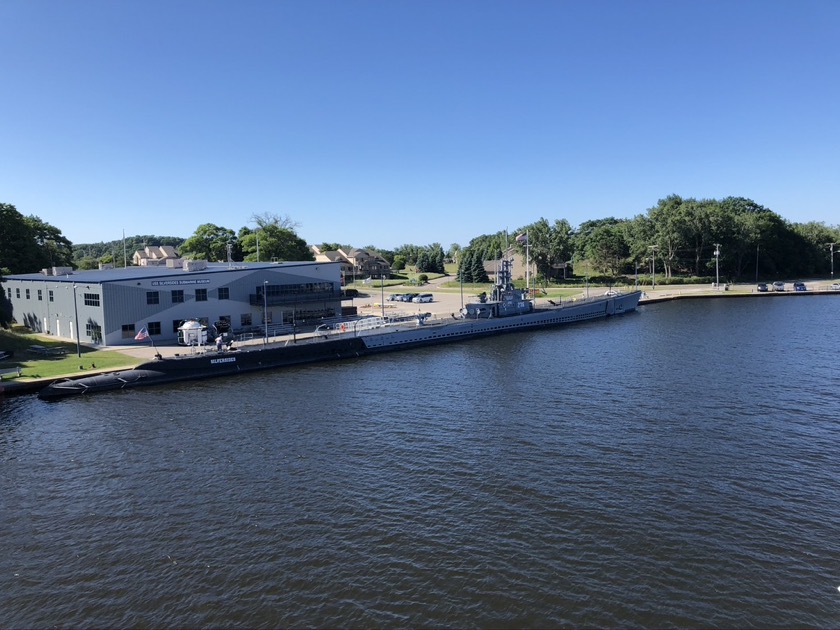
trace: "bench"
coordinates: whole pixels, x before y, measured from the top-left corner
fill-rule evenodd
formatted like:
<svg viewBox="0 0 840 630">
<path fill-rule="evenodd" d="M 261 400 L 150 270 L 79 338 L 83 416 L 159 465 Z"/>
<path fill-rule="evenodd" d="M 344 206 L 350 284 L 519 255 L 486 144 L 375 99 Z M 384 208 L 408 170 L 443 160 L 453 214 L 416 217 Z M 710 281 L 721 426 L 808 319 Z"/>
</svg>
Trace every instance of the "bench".
<svg viewBox="0 0 840 630">
<path fill-rule="evenodd" d="M 16 367 L 14 368 L 0 368 L 0 381 L 2 381 L 5 376 L 9 376 L 11 378 L 16 378 L 21 376 L 22 371 L 20 367 Z"/>
</svg>

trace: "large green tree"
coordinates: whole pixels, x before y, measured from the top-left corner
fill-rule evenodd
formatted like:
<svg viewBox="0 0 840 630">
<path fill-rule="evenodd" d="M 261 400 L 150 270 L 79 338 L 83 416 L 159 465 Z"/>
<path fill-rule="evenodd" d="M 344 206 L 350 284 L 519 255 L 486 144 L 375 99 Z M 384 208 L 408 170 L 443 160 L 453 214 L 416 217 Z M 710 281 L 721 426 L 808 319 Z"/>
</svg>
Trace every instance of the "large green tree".
<svg viewBox="0 0 840 630">
<path fill-rule="evenodd" d="M 524 255 L 526 251 L 531 262 L 535 265 L 537 273 L 543 278 L 547 279 L 562 275 L 563 264 L 571 259 L 573 250 L 572 243 L 572 230 L 570 224 L 564 219 L 556 219 L 552 225 L 546 218 L 540 218 L 538 221 L 518 229 L 515 234 L 527 234 L 527 247 L 524 240 L 515 240 L 519 252 Z"/>
<path fill-rule="evenodd" d="M 4 269 L 9 273 L 32 273 L 47 267 L 60 266 L 69 266 L 72 261 L 72 245 L 62 234 L 59 229 L 33 215 L 24 216 L 11 204 L 0 203 L 0 272 Z"/>
<path fill-rule="evenodd" d="M 625 232 L 622 222 L 605 222 L 594 228 L 587 241 L 585 256 L 596 270 L 617 276 L 619 270 L 623 265 L 628 254 L 629 250 L 625 240 Z"/>
<path fill-rule="evenodd" d="M 257 230 L 241 235 L 240 244 L 245 261 L 253 262 L 258 260 L 257 254 L 258 240 L 259 242 L 259 261 L 309 261 L 314 260 L 314 256 L 304 240 L 299 237 L 293 230 L 275 225 L 267 225 Z"/>
<path fill-rule="evenodd" d="M 194 234 L 183 243 L 180 253 L 182 257 L 214 261 L 226 261 L 228 257 L 228 245 L 238 246 L 236 235 L 233 230 L 210 223 L 206 223 L 199 226 Z M 239 257 L 233 256 L 234 260 Z"/>
<path fill-rule="evenodd" d="M 686 251 L 688 243 L 685 237 L 684 215 L 680 214 L 685 200 L 678 195 L 671 195 L 659 201 L 656 206 L 648 210 L 648 214 L 655 227 L 654 238 L 654 243 L 651 244 L 652 256 L 656 260 L 661 261 L 665 271 L 665 276 L 669 278 L 673 276 L 674 270 L 680 266 L 680 255 Z"/>
<path fill-rule="evenodd" d="M 0 291 L 0 327 L 4 328 L 8 328 L 12 320 L 13 309 L 10 301 L 7 297 L 5 291 Z M 3 273 L 1 268 L 0 271 L 0 284 L 3 280 Z"/>
<path fill-rule="evenodd" d="M 246 227 L 240 228 L 238 245 L 244 260 L 249 262 L 272 261 L 309 261 L 314 260 L 314 256 L 304 240 L 298 237 L 295 231 L 299 224 L 291 219 L 288 215 L 280 215 L 269 213 L 251 215 L 251 222 L 257 225 L 256 230 Z M 328 249 L 337 249 L 339 244 L 329 244 Z"/>
</svg>

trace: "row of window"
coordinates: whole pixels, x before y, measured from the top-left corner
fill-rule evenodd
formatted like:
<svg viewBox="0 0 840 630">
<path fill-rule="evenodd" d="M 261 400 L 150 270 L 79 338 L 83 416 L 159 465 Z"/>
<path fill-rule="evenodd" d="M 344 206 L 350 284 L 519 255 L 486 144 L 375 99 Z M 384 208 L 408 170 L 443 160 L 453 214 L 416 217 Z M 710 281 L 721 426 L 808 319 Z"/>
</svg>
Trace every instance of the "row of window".
<svg viewBox="0 0 840 630">
<path fill-rule="evenodd" d="M 296 316 L 299 320 L 316 319 L 328 316 L 334 316 L 335 312 L 331 308 L 326 311 L 322 310 L 296 310 Z M 162 335 L 162 322 L 147 322 L 146 327 L 150 336 Z M 239 317 L 239 324 L 241 328 L 249 328 L 254 325 L 252 313 L 242 313 Z M 125 324 L 121 326 L 123 339 L 133 338 L 136 332 L 134 324 Z M 278 323 L 287 324 L 292 323 L 293 313 L 284 311 Z M 172 320 L 172 332 L 177 334 L 179 327 L 184 323 L 184 319 Z M 266 311 L 264 320 L 260 324 L 273 324 L 273 311 Z M 228 315 L 221 315 L 217 321 L 232 326 L 232 317 Z M 200 316 L 197 320 L 206 326 L 210 325 L 209 318 Z"/>
<path fill-rule="evenodd" d="M 276 296 L 300 294 L 317 293 L 329 292 L 333 290 L 334 286 L 332 282 L 313 282 L 306 283 L 275 285 L 270 284 L 265 286 L 266 296 Z M 257 287 L 257 295 L 261 296 L 263 287 Z"/>
<path fill-rule="evenodd" d="M 268 285 L 265 292 L 269 296 L 276 296 L 292 294 L 302 294 L 316 292 L 325 292 L 333 290 L 333 284 L 328 282 L 320 283 L 306 283 L 291 285 Z M 95 293 L 83 293 L 84 305 L 100 307 L 100 295 Z M 160 291 L 147 291 L 146 296 L 147 305 L 160 305 Z M 184 290 L 171 290 L 170 295 L 172 304 L 185 302 Z M 208 289 L 198 287 L 195 291 L 195 301 L 200 302 L 208 300 Z M 217 296 L 219 300 L 229 300 L 230 296 L 228 287 L 218 287 Z M 48 297 L 50 302 L 54 301 L 54 290 L 48 290 Z M 37 289 L 37 298 L 39 302 L 43 300 L 42 289 Z M 31 299 L 30 288 L 25 288 L 25 299 Z M 21 290 L 18 286 L 15 290 L 17 300 L 21 298 Z M 12 300 L 12 287 L 7 288 L 8 299 Z M 261 296 L 262 287 L 258 287 L 257 292 Z"/>
<path fill-rule="evenodd" d="M 83 293 L 84 304 L 87 306 L 100 307 L 100 295 L 96 293 Z M 156 305 L 160 304 L 160 291 L 149 291 L 146 293 L 147 305 Z M 173 290 L 171 293 L 171 299 L 172 303 L 183 303 L 185 300 L 184 290 Z M 208 301 L 208 289 L 195 289 L 195 301 Z M 218 300 L 229 300 L 229 288 L 221 286 L 218 290 Z M 37 289 L 37 301 L 43 301 L 43 289 Z M 25 299 L 31 299 L 31 290 L 27 287 L 24 291 Z M 48 292 L 48 298 L 50 302 L 54 302 L 54 292 L 50 289 Z M 18 286 L 15 290 L 15 298 L 21 299 L 21 290 Z M 12 300 L 12 288 L 8 286 L 7 291 L 8 300 Z"/>
<path fill-rule="evenodd" d="M 150 336 L 158 336 L 162 334 L 162 326 L 161 322 L 148 322 L 145 326 Z M 122 324 L 122 338 L 126 339 L 135 337 L 135 324 Z M 177 334 L 180 327 L 184 323 L 183 319 L 172 320 L 172 332 Z M 242 314 L 241 321 L 243 326 L 251 326 L 251 314 Z M 231 316 L 220 316 L 219 321 L 226 323 L 229 327 L 231 323 Z M 205 317 L 197 318 L 204 326 L 209 326 L 209 320 Z"/>
<path fill-rule="evenodd" d="M 37 289 L 37 299 L 42 302 L 43 299 L 43 294 L 42 289 Z M 15 297 L 20 300 L 21 296 L 21 290 L 19 287 L 15 289 Z M 25 292 L 25 299 L 29 300 L 31 297 L 30 289 L 26 287 Z M 54 301 L 54 295 L 53 290 L 49 290 L 48 293 L 49 301 L 52 302 Z M 7 291 L 7 296 L 10 301 L 12 298 L 12 288 L 8 286 Z"/>
<path fill-rule="evenodd" d="M 100 298 L 99 294 L 93 293 L 83 293 L 84 304 L 87 306 L 100 306 Z M 37 301 L 43 301 L 43 289 L 37 289 Z M 48 298 L 49 302 L 54 302 L 54 292 L 51 288 L 48 292 Z M 31 299 L 31 290 L 26 287 L 24 295 L 27 300 Z M 21 290 L 18 286 L 15 290 L 15 297 L 20 300 L 21 297 Z M 12 300 L 12 288 L 8 286 L 7 291 L 8 300 Z"/>
<path fill-rule="evenodd" d="M 160 304 L 160 291 L 150 291 L 146 293 L 147 305 L 156 305 Z M 170 295 L 172 304 L 180 303 L 184 303 L 185 297 L 183 290 L 171 290 Z M 195 289 L 195 299 L 197 302 L 208 301 L 208 290 L 203 288 Z M 219 300 L 226 300 L 230 299 L 229 292 L 229 288 L 225 287 L 220 287 L 217 291 Z"/>
</svg>

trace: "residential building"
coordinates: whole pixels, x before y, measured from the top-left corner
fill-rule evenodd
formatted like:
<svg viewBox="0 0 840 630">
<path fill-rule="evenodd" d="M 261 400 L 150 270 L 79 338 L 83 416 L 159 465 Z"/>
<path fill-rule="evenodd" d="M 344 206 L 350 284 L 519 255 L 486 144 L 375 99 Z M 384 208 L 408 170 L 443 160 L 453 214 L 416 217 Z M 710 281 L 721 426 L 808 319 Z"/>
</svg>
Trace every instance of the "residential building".
<svg viewBox="0 0 840 630">
<path fill-rule="evenodd" d="M 147 246 L 142 250 L 135 251 L 132 258 L 132 263 L 137 266 L 158 266 L 172 264 L 170 261 L 179 260 L 179 256 L 173 247 L 164 245 L 165 246 Z"/>
<path fill-rule="evenodd" d="M 389 278 L 391 274 L 391 267 L 387 260 L 376 252 L 358 248 L 340 249 L 332 251 L 323 251 L 316 246 L 309 246 L 317 261 L 336 262 L 342 264 L 342 272 L 346 278 L 362 279 L 371 278 Z"/>
</svg>

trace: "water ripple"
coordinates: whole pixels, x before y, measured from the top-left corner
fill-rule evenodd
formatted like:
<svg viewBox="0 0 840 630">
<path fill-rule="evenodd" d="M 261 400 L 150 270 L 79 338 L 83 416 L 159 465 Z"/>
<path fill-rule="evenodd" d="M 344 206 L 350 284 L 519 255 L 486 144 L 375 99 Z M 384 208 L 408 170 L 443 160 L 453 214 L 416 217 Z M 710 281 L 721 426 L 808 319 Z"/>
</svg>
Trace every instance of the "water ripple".
<svg viewBox="0 0 840 630">
<path fill-rule="evenodd" d="M 94 626 L 280 627 L 832 627 L 838 618 L 840 490 L 837 459 L 840 366 L 832 359 L 840 334 L 825 326 L 836 311 L 837 299 L 712 301 L 650 306 L 632 316 L 555 330 L 169 388 L 123 392 L 47 405 L 33 398 L 0 400 L 0 542 L 0 627 Z M 776 342 L 795 320 L 799 339 L 821 338 L 820 347 Z"/>
</svg>

